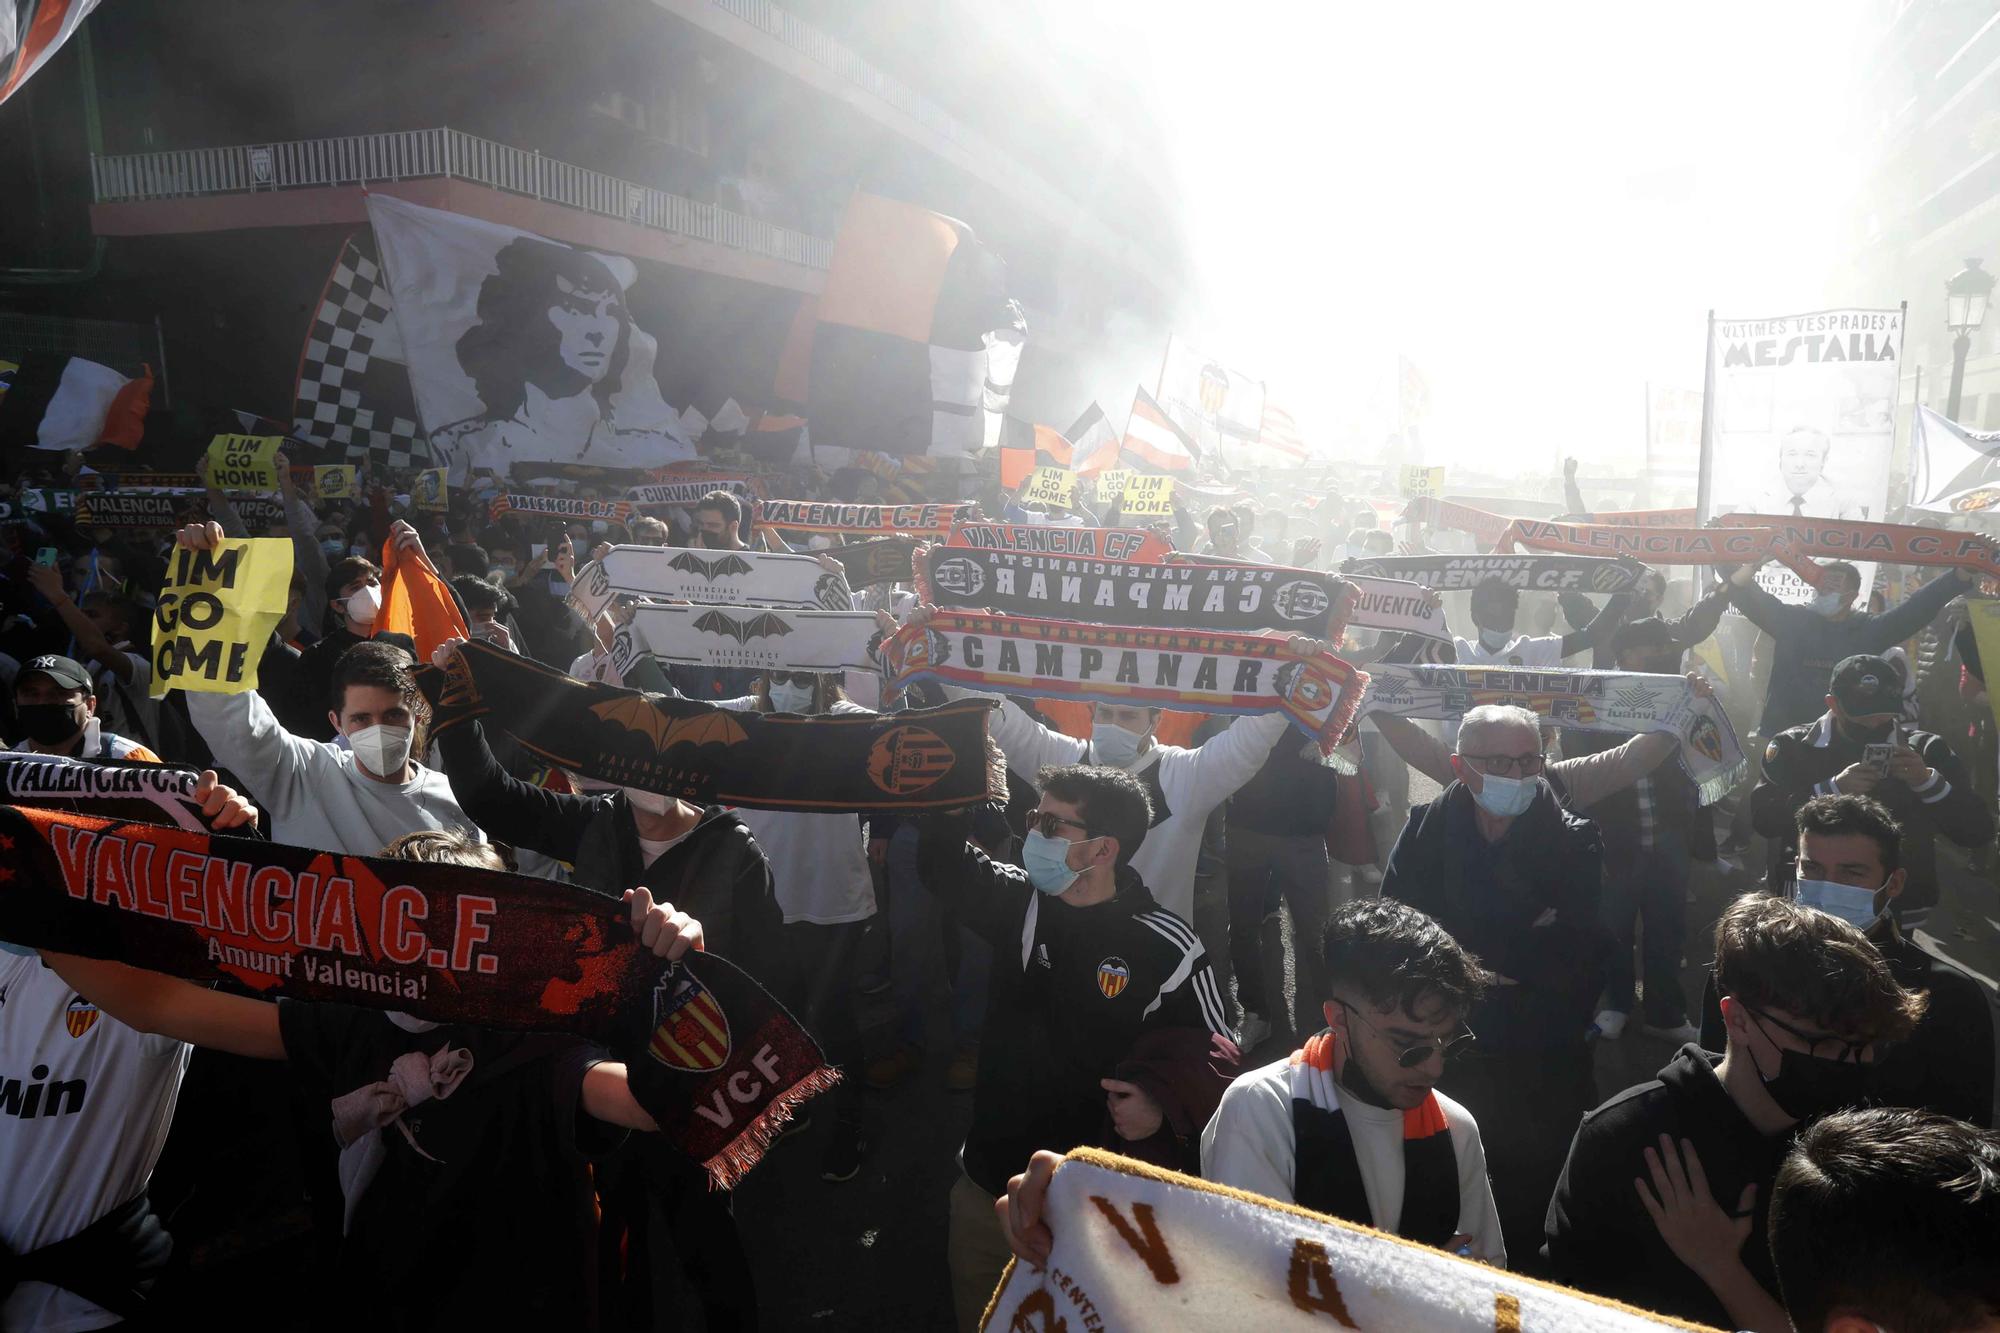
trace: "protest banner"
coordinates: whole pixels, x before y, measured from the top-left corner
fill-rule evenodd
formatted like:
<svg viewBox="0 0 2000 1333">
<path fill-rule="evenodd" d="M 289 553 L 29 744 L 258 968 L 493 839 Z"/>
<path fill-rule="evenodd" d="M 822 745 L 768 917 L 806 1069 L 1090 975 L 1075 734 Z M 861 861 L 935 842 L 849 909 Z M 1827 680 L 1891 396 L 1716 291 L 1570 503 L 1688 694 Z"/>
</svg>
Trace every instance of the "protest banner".
<svg viewBox="0 0 2000 1333">
<path fill-rule="evenodd" d="M 1173 511 L 1174 479 L 1166 476 L 1134 473 L 1128 480 L 1122 496 L 1121 516 L 1129 518 L 1171 517 Z"/>
<path fill-rule="evenodd" d="M 448 506 L 447 469 L 441 467 L 419 471 L 413 479 L 410 492 L 412 505 L 417 509 L 429 512 L 443 512 Z"/>
<path fill-rule="evenodd" d="M 1903 313 L 1900 309 L 1837 309 L 1762 319 L 1714 319 L 1710 330 L 1711 430 L 1703 448 L 1705 517 L 1733 514 L 1783 515 L 1843 521 L 1879 520 L 1886 512 L 1902 349 Z M 1758 585 L 1785 602 L 1805 602 L 1813 595 L 1809 584 L 1780 567 L 1760 571 Z M 1874 564 L 1862 561 L 1862 588 L 1873 586 Z"/>
<path fill-rule="evenodd" d="M 967 523 L 955 525 L 945 543 L 950 546 L 1068 555 L 1119 560 L 1157 562 L 1172 554 L 1172 546 L 1158 534 L 1144 529 L 1059 527 L 1027 524 Z"/>
<path fill-rule="evenodd" d="M 863 533 L 879 535 L 901 533 L 945 535 L 965 505 L 946 503 L 878 505 L 779 499 L 766 499 L 756 505 L 756 523 L 761 527 L 832 533 Z"/>
<path fill-rule="evenodd" d="M 1100 471 L 1095 478 L 1095 493 L 1100 506 L 1108 506 L 1121 500 L 1133 473 L 1130 469 L 1116 468 Z"/>
<path fill-rule="evenodd" d="M 213 437 L 205 455 L 209 483 L 222 490 L 272 491 L 278 488 L 275 457 L 283 444 L 283 437 L 234 434 L 218 434 Z"/>
<path fill-rule="evenodd" d="M 176 547 L 156 608 L 150 696 L 158 699 L 174 688 L 231 695 L 255 688 L 258 682 L 258 665 L 272 630 L 285 615 L 293 563 L 293 543 L 288 539 L 226 539 L 213 550 L 197 551 Z"/>
<path fill-rule="evenodd" d="M 1075 474 L 1061 467 L 1045 465 L 1036 468 L 1029 478 L 1020 496 L 1021 504 L 1068 508 L 1073 504 L 1076 479 Z"/>
<path fill-rule="evenodd" d="M 601 560 L 579 570 L 568 601 L 587 619 L 593 619 L 617 595 L 710 604 L 850 611 L 854 603 L 844 574 L 824 568 L 814 556 L 784 552 L 614 545 Z"/>
<path fill-rule="evenodd" d="M 313 471 L 314 493 L 320 501 L 349 500 L 355 498 L 357 482 L 357 469 L 350 465 L 314 466 Z"/>
<path fill-rule="evenodd" d="M 642 604 L 634 609 L 632 622 L 637 650 L 667 661 L 710 668 L 819 672 L 872 671 L 875 667 L 868 650 L 878 632 L 872 612 L 844 610 L 826 611 L 751 606 Z"/>
<path fill-rule="evenodd" d="M 1399 492 L 1407 499 L 1439 495 L 1445 482 L 1446 470 L 1444 466 L 1403 465 L 1399 472 Z"/>
<path fill-rule="evenodd" d="M 960 611 L 938 611 L 924 624 L 908 623 L 879 647 L 885 674 L 894 688 L 927 679 L 1004 693 L 1237 714 L 1283 713 L 1329 755 L 1350 723 L 1368 677 L 1328 652 L 1299 656 L 1288 650 L 1288 635 L 1196 632 L 1118 627 Z"/>
<path fill-rule="evenodd" d="M 1047 1262 L 1039 1267 L 1011 1260 L 980 1327 L 986 1333 L 1055 1333 L 1059 1330 L 1256 1330 L 1260 1333 L 1317 1333 L 1329 1329 L 1408 1330 L 1426 1333 L 1517 1333 L 1557 1329 L 1562 1333 L 1699 1333 L 1696 1326 L 1514 1274 L 1496 1266 L 1313 1211 L 1084 1147 L 1067 1154 L 1050 1181 L 1041 1214 L 1054 1240 Z"/>
<path fill-rule="evenodd" d="M 1307 570 L 1229 562 L 1169 563 L 1127 562 L 1011 552 L 973 550 L 945 545 L 925 549 L 916 586 L 920 601 L 941 606 L 982 607 L 1008 615 L 1083 620 L 1104 624 L 1225 631 L 1285 630 L 1325 638 L 1342 590 L 1339 577 Z"/>
</svg>

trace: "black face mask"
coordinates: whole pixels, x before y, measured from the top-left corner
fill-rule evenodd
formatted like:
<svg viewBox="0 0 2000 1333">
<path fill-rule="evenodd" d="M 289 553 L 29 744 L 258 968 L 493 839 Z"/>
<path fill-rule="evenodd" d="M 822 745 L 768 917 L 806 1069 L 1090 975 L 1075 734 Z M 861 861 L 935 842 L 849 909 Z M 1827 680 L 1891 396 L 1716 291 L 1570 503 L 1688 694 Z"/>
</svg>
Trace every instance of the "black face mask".
<svg viewBox="0 0 2000 1333">
<path fill-rule="evenodd" d="M 1846 1108 L 1868 1103 L 1872 1066 L 1861 1063 L 1816 1057 L 1794 1050 L 1782 1050 L 1777 1075 L 1767 1078 L 1757 1071 L 1766 1091 L 1782 1111 L 1801 1122 L 1808 1122 Z"/>
<path fill-rule="evenodd" d="M 63 745 L 78 736 L 87 722 L 81 706 L 71 703 L 58 704 L 16 704 L 16 713 L 20 729 L 25 737 L 40 746 L 51 747 Z"/>
</svg>

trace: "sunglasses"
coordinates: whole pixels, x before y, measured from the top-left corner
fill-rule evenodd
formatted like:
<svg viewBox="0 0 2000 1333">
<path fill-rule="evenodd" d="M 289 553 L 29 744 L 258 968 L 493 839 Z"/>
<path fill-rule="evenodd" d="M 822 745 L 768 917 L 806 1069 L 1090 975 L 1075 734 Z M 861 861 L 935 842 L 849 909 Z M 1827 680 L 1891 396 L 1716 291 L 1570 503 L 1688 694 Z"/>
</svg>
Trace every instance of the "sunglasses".
<svg viewBox="0 0 2000 1333">
<path fill-rule="evenodd" d="M 1082 832 L 1088 837 L 1095 836 L 1092 830 L 1085 824 L 1050 812 L 1038 811 L 1028 815 L 1028 827 L 1042 833 L 1044 837 L 1056 837 L 1062 827 L 1072 827 Z"/>
<path fill-rule="evenodd" d="M 1431 1038 L 1398 1051 L 1397 1063 L 1400 1068 L 1411 1069 L 1423 1064 L 1436 1052 L 1447 1061 L 1465 1053 L 1476 1040 L 1476 1036 L 1469 1027 L 1462 1027 L 1460 1031 L 1450 1036 Z M 1353 1006 L 1336 997 L 1333 1002 L 1345 1010 L 1355 1019 L 1380 1035 L 1385 1035 L 1379 1027 Z"/>
<path fill-rule="evenodd" d="M 808 689 L 813 688 L 817 682 L 817 676 L 812 673 L 794 673 L 772 672 L 769 677 L 770 682 L 774 684 L 789 684 Z"/>
</svg>

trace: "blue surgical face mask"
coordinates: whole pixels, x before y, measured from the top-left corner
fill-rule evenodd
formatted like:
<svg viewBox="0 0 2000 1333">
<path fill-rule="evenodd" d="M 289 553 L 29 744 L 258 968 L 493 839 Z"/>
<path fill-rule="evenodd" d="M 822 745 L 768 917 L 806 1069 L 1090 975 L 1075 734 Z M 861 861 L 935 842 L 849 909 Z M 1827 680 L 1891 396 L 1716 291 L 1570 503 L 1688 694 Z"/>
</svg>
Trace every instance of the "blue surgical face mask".
<svg viewBox="0 0 2000 1333">
<path fill-rule="evenodd" d="M 1145 735 L 1103 722 L 1096 722 L 1093 726 L 1091 749 L 1093 763 L 1122 768 L 1129 766 L 1138 756 Z"/>
<path fill-rule="evenodd" d="M 348 546 L 343 540 L 337 537 L 330 537 L 321 540 L 320 546 L 323 553 L 329 561 L 337 561 L 345 555 Z"/>
<path fill-rule="evenodd" d="M 1800 905 L 1817 909 L 1839 918 L 1864 931 L 1876 924 L 1887 912 L 1876 908 L 1876 899 L 1881 890 L 1840 884 L 1831 881 L 1800 879 L 1796 881 L 1794 898 Z"/>
<path fill-rule="evenodd" d="M 804 714 L 813 712 L 814 690 L 808 686 L 802 686 L 790 681 L 769 683 L 768 694 L 773 711 Z"/>
<path fill-rule="evenodd" d="M 1809 605 L 1814 613 L 1823 617 L 1830 618 L 1840 613 L 1848 604 L 1849 599 L 1840 593 L 1821 593 L 1813 598 Z"/>
<path fill-rule="evenodd" d="M 1510 778 L 1491 774 L 1482 774 L 1482 784 L 1473 794 L 1478 806 L 1497 818 L 1511 818 L 1524 813 L 1532 803 L 1539 787 L 1539 779 Z"/>
<path fill-rule="evenodd" d="M 1073 845 L 1070 841 L 1045 835 L 1038 829 L 1032 829 L 1027 833 L 1022 850 L 1023 865 L 1031 884 L 1041 893 L 1056 896 L 1068 890 L 1082 872 L 1068 867 L 1067 861 L 1069 850 Z"/>
<path fill-rule="evenodd" d="M 1512 632 L 1487 629 L 1480 629 L 1479 634 L 1479 645 L 1488 652 L 1497 652 L 1504 648 L 1512 639 Z"/>
</svg>

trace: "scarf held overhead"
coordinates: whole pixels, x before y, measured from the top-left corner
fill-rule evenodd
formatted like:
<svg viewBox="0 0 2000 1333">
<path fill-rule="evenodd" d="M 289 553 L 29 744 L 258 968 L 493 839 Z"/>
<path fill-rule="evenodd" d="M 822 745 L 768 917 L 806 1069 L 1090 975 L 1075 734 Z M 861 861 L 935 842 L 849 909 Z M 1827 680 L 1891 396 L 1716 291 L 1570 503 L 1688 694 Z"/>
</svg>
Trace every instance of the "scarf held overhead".
<svg viewBox="0 0 2000 1333">
<path fill-rule="evenodd" d="M 1741 564 L 1777 558 L 1808 583 L 1818 587 L 1824 572 L 1785 541 L 1780 533 L 1770 528 L 1647 528 L 1520 519 L 1513 523 L 1495 547 L 1504 552 L 1518 545 L 1532 549 L 1632 559 L 1655 565 Z"/>
<path fill-rule="evenodd" d="M 878 632 L 873 613 L 862 611 L 805 611 L 764 607 L 644 605 L 635 608 L 631 625 L 636 651 L 669 661 L 712 668 L 829 672 L 874 670 L 869 649 Z"/>
<path fill-rule="evenodd" d="M 1095 626 L 1071 622 L 959 612 L 938 612 L 924 626 L 906 625 L 880 646 L 884 669 L 895 689 L 924 678 L 1007 693 L 1240 714 L 1283 713 L 1329 754 L 1351 721 L 1368 677 L 1328 652 L 1300 658 L 1287 651 L 1285 635 L 1212 633 Z"/>
<path fill-rule="evenodd" d="M 893 537 L 829 548 L 823 552 L 841 564 L 851 588 L 856 588 L 908 582 L 912 578 L 913 556 L 920 544 L 913 538 Z"/>
<path fill-rule="evenodd" d="M 956 503 L 926 503 L 891 505 L 859 504 L 779 499 L 766 499 L 756 505 L 756 523 L 762 527 L 833 533 L 917 533 L 944 536 L 964 506 Z"/>
<path fill-rule="evenodd" d="M 629 500 L 608 501 L 567 497 L 509 493 L 495 496 L 489 505 L 489 518 L 496 521 L 510 514 L 534 517 L 611 521 L 623 523 L 630 516 L 633 506 Z"/>
<path fill-rule="evenodd" d="M 707 495 L 718 490 L 729 492 L 747 502 L 760 492 L 761 486 L 751 478 L 740 474 L 714 473 L 696 477 L 685 477 L 632 487 L 627 492 L 627 498 L 637 507 L 694 507 Z"/>
<path fill-rule="evenodd" d="M 1066 528 L 1027 524 L 987 523 L 962 523 L 953 528 L 947 540 L 947 546 L 1145 562 L 1161 562 L 1174 552 L 1170 544 L 1157 533 L 1141 529 L 1115 528 Z"/>
<path fill-rule="evenodd" d="M 1004 770 L 989 765 L 986 719 L 992 704 L 979 700 L 902 713 L 798 716 L 734 712 L 706 703 L 576 681 L 561 672 L 479 642 L 463 644 L 450 670 L 422 668 L 417 682 L 433 706 L 435 734 L 482 716 L 547 762 L 604 782 L 632 786 L 703 804 L 724 804 L 756 809 L 831 812 L 945 809 L 1005 796 Z"/>
<path fill-rule="evenodd" d="M 1943 530 L 1916 526 L 1769 515 L 1729 514 L 1716 519 L 1718 527 L 1770 529 L 1802 557 L 1961 568 L 1986 576 L 2000 575 L 2000 562 L 1992 539 L 1982 534 Z"/>
<path fill-rule="evenodd" d="M 578 574 L 568 600 L 587 620 L 595 617 L 617 595 L 717 604 L 850 610 L 853 600 L 842 573 L 824 568 L 813 556 L 757 551 L 623 545 L 611 547 L 602 560 L 585 566 Z"/>
<path fill-rule="evenodd" d="M 1042 1215 L 1055 1241 L 1045 1267 L 1011 1262 L 980 1326 L 987 1333 L 1165 1329 L 1212 1333 L 1254 1328 L 1261 1333 L 1320 1333 L 1328 1329 L 1422 1330 L 1426 1333 L 1486 1333 L 1548 1330 L 1557 1333 L 1628 1333 L 1697 1327 L 1609 1302 L 1306 1210 L 1087 1148 L 1069 1153 L 1052 1176 Z"/>
<path fill-rule="evenodd" d="M 1078 620 L 1127 626 L 1233 631 L 1284 630 L 1326 638 L 1343 590 L 1337 576 L 1275 566 L 1227 563 L 1144 563 L 933 546 L 920 553 L 918 595 L 922 601 L 942 606 L 983 607 L 1008 615 Z"/>
<path fill-rule="evenodd" d="M 1698 697 L 1682 676 L 1499 666 L 1375 665 L 1363 711 L 1381 710 L 1410 719 L 1453 720 L 1479 705 L 1512 705 L 1527 708 L 1558 726 L 1579 730 L 1618 733 L 1667 732 L 1679 739 L 1681 763 L 1707 805 L 1721 798 L 1745 772 L 1748 764 L 1729 718 L 1715 699 Z"/>
<path fill-rule="evenodd" d="M 1467 591 L 1488 578 L 1497 578 L 1513 588 L 1530 591 L 1576 591 L 1608 595 L 1631 590 L 1644 570 L 1636 562 L 1591 556 L 1509 555 L 1359 557 L 1342 563 L 1342 573 L 1408 581 L 1437 592 Z"/>
<path fill-rule="evenodd" d="M 457 866 L 350 856 L 82 814 L 5 807 L 0 818 L 0 936 L 22 945 L 112 960 L 193 980 L 231 979 L 265 998 L 347 1003 L 447 1023 L 568 1033 L 603 1042 L 626 1060 L 632 1092 L 670 1142 L 727 1187 L 751 1169 L 796 1105 L 836 1081 L 813 1041 L 755 981 L 721 958 L 692 954 L 670 966 L 639 945 L 619 901 L 555 881 Z"/>
</svg>

